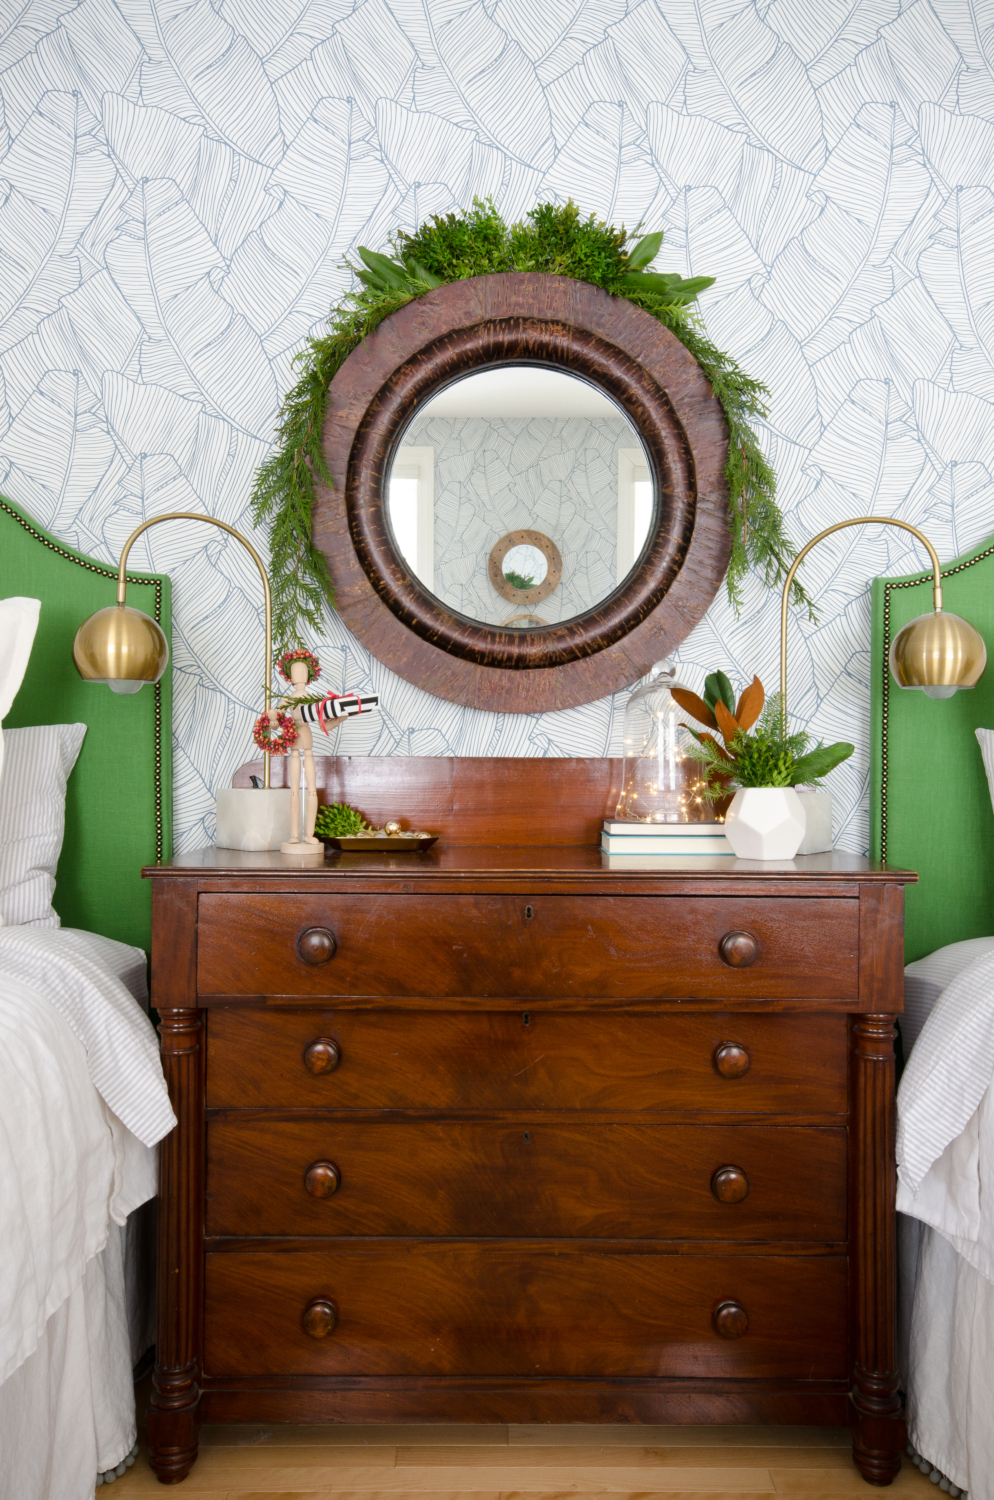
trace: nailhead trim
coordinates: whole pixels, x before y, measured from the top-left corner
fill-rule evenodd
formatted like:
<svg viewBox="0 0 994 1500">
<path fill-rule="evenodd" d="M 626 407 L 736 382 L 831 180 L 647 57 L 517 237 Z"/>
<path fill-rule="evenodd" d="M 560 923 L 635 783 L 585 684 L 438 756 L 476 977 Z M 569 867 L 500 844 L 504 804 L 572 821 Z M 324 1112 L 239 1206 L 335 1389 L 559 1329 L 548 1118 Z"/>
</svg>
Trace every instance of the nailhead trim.
<svg viewBox="0 0 994 1500">
<path fill-rule="evenodd" d="M 154 719 L 154 779 L 156 846 L 156 863 L 162 862 L 164 844 L 162 782 L 162 716 L 161 683 L 156 683 L 154 693 L 155 700 Z M 91 572 L 116 581 L 119 571 L 79 557 L 54 542 L 37 529 L 11 505 L 0 496 L 0 509 L 9 516 L 45 547 L 64 559 Z M 155 591 L 154 619 L 161 625 L 162 585 L 161 579 L 126 575 L 126 582 L 132 585 L 153 587 Z"/>
</svg>

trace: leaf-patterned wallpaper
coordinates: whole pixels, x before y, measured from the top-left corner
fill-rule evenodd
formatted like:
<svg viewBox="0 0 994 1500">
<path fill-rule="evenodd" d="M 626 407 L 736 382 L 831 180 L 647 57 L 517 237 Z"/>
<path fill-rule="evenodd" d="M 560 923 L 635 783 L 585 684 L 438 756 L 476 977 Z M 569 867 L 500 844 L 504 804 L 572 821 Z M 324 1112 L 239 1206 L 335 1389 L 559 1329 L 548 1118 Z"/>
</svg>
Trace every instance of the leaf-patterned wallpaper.
<svg viewBox="0 0 994 1500">
<path fill-rule="evenodd" d="M 138 518 L 181 507 L 246 527 L 251 474 L 265 452 L 297 348 L 347 282 L 340 258 L 360 243 L 382 249 L 391 230 L 489 195 L 509 218 L 543 198 L 572 196 L 600 217 L 665 229 L 664 266 L 719 278 L 701 302 L 712 335 L 773 391 L 764 438 L 795 540 L 839 517 L 873 510 L 922 524 L 947 558 L 994 531 L 994 0 L 482 0 L 0 0 L 0 488 L 68 542 L 111 561 Z M 203 527 L 158 527 L 134 560 L 173 574 L 177 843 L 184 849 L 212 839 L 214 791 L 250 753 L 249 725 L 258 708 L 261 605 L 251 563 L 239 548 Z M 897 531 L 845 532 L 805 564 L 819 623 L 792 619 L 791 709 L 818 737 L 855 737 L 858 754 L 834 773 L 837 842 L 857 851 L 866 845 L 869 579 L 916 566 L 917 556 Z M 424 695 L 373 661 L 331 615 L 319 648 L 330 687 L 379 691 L 384 711 L 345 724 L 340 747 L 358 755 L 601 755 L 618 751 L 626 692 L 570 712 L 511 716 L 467 711 Z M 720 664 L 736 679 L 777 677 L 777 601 L 752 584 L 739 620 L 721 596 L 678 654 L 689 686 Z"/>
</svg>

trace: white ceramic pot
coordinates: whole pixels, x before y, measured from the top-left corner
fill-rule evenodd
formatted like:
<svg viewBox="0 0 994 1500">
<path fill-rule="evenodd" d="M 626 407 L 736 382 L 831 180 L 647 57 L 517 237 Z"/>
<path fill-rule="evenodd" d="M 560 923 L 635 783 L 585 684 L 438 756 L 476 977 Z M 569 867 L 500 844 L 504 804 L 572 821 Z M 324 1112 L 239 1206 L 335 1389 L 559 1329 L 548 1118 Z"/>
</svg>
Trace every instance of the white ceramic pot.
<svg viewBox="0 0 994 1500">
<path fill-rule="evenodd" d="M 805 815 L 799 796 L 793 788 L 739 788 L 726 815 L 724 832 L 737 857 L 760 860 L 788 860 L 795 856 L 805 835 Z"/>
<path fill-rule="evenodd" d="M 218 791 L 216 803 L 216 847 L 248 851 L 278 850 L 282 842 L 289 839 L 291 831 L 291 793 L 288 788 L 250 789 L 228 787 Z"/>
</svg>

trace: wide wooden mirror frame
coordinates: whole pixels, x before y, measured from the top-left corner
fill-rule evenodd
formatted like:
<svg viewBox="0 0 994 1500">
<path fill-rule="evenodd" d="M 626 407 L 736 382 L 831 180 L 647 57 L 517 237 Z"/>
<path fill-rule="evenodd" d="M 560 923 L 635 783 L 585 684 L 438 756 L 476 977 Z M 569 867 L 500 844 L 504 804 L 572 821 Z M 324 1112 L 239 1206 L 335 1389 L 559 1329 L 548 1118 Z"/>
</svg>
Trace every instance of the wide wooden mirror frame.
<svg viewBox="0 0 994 1500">
<path fill-rule="evenodd" d="M 567 708 L 597 699 L 634 682 L 689 634 L 704 614 L 723 580 L 730 549 L 724 469 L 728 435 L 723 413 L 701 368 L 677 338 L 645 312 L 588 284 L 561 277 L 524 273 L 486 276 L 441 287 L 392 314 L 344 363 L 330 385 L 322 444 L 334 486 L 318 483 L 313 535 L 328 560 L 341 619 L 372 655 L 407 680 L 446 700 L 484 709 L 527 713 Z M 606 600 L 576 619 L 527 631 L 486 625 L 453 612 L 420 584 L 396 550 L 387 524 L 385 486 L 391 458 L 412 416 L 429 397 L 454 380 L 487 366 L 533 362 L 567 371 L 599 386 L 621 406 L 643 438 L 656 488 L 656 517 L 638 565 Z"/>
</svg>

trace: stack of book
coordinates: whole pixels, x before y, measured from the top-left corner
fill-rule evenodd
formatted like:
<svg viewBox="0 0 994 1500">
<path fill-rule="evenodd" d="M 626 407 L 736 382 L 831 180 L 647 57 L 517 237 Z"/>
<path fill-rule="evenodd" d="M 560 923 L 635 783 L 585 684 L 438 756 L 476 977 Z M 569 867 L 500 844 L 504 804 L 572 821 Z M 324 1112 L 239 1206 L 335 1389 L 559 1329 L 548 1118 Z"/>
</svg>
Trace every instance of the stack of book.
<svg viewBox="0 0 994 1500">
<path fill-rule="evenodd" d="M 732 858 L 734 854 L 721 823 L 683 823 L 649 824 L 604 819 L 602 827 L 601 849 L 610 866 L 624 867 L 659 866 L 661 859 L 674 856 L 681 859 L 705 857 Z"/>
</svg>

